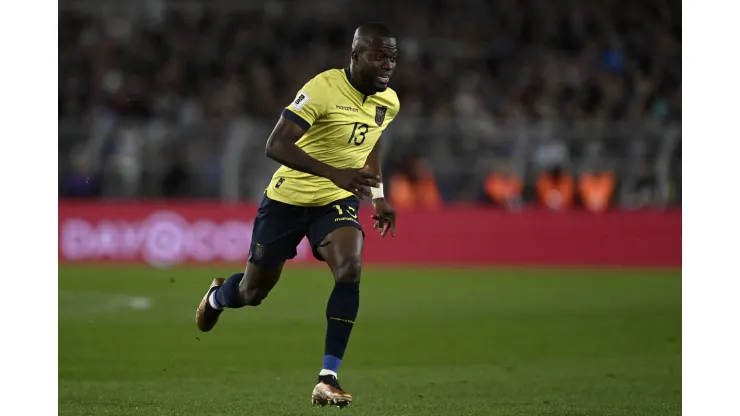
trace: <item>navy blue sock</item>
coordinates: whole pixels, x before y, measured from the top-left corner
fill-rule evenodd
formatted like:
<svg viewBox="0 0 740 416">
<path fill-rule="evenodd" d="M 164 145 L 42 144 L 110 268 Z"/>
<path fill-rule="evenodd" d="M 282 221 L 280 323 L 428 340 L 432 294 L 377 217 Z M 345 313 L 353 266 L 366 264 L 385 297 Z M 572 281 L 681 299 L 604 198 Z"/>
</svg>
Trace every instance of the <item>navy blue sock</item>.
<svg viewBox="0 0 740 416">
<path fill-rule="evenodd" d="M 340 364 L 345 352 L 354 323 L 358 313 L 359 305 L 359 282 L 357 283 L 336 283 L 329 299 L 326 312 L 327 322 L 327 327 L 325 345 L 325 353 L 323 361 L 323 369 L 338 372 Z"/>
<path fill-rule="evenodd" d="M 238 273 L 230 276 L 221 287 L 216 290 L 214 296 L 215 303 L 222 308 L 240 308 L 245 306 L 239 295 L 239 285 L 245 273 Z"/>
</svg>

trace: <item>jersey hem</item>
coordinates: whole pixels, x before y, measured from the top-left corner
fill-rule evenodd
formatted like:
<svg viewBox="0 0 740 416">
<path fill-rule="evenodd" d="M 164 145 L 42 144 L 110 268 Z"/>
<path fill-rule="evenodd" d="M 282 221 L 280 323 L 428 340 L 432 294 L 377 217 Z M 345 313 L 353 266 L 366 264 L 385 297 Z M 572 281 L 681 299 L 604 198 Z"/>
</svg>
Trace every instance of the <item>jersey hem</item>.
<svg viewBox="0 0 740 416">
<path fill-rule="evenodd" d="M 349 192 L 344 192 L 334 197 L 328 198 L 319 199 L 307 203 L 305 202 L 298 202 L 290 198 L 284 196 L 278 193 L 271 189 L 267 189 L 266 192 L 266 196 L 270 199 L 290 205 L 304 207 L 318 207 L 328 205 L 334 202 L 354 195 Z"/>
</svg>

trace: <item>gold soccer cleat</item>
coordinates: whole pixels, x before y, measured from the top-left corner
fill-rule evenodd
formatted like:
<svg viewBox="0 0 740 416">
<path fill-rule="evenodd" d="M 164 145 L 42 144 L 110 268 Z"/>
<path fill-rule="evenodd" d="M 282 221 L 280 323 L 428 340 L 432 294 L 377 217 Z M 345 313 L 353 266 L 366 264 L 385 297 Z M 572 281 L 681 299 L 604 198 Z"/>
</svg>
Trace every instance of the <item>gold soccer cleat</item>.
<svg viewBox="0 0 740 416">
<path fill-rule="evenodd" d="M 223 285 L 225 280 L 222 278 L 215 278 L 199 305 L 196 311 L 196 324 L 199 329 L 204 332 L 208 332 L 216 325 L 219 316 L 224 310 L 217 310 L 211 307 L 208 300 L 211 293 L 219 287 Z"/>
<path fill-rule="evenodd" d="M 328 405 L 340 407 L 341 408 L 346 406 L 352 402 L 353 398 L 350 394 L 342 390 L 334 376 L 322 376 L 320 381 L 314 388 L 312 394 L 312 404 L 324 406 Z"/>
</svg>

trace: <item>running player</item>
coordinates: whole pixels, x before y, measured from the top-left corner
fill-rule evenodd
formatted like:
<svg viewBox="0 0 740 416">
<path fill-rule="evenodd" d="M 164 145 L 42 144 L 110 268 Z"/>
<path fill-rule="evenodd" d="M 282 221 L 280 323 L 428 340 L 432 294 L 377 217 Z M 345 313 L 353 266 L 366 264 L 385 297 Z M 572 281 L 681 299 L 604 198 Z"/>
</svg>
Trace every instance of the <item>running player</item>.
<svg viewBox="0 0 740 416">
<path fill-rule="evenodd" d="M 357 28 L 353 40 L 349 68 L 327 70 L 308 81 L 284 110 L 266 144 L 266 155 L 282 164 L 268 186 L 256 216 L 246 271 L 213 281 L 197 309 L 196 322 L 200 331 L 209 331 L 214 327 L 223 309 L 259 305 L 277 283 L 286 260 L 296 257 L 298 243 L 307 235 L 315 258 L 327 263 L 336 281 L 326 311 L 327 324 L 323 365 L 312 393 L 313 404 L 344 406 L 352 402 L 352 396 L 340 387 L 336 377 L 359 309 L 359 287 L 364 236 L 358 217 L 360 198 L 372 198 L 375 226 L 384 238 L 389 231 L 395 237 L 396 213 L 383 197 L 380 156 L 382 132 L 398 114 L 400 106 L 397 95 L 388 85 L 396 66 L 397 52 L 396 39 L 384 24 L 368 23 Z"/>
</svg>

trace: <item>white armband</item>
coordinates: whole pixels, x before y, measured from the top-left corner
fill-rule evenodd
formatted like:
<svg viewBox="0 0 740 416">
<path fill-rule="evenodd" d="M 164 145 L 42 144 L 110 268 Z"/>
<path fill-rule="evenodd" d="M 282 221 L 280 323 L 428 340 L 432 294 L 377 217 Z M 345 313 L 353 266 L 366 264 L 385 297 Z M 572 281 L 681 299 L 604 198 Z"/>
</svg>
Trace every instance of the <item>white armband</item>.
<svg viewBox="0 0 740 416">
<path fill-rule="evenodd" d="M 372 199 L 375 199 L 384 198 L 383 188 L 383 184 L 381 183 L 380 182 L 379 187 L 370 187 L 371 192 L 372 196 Z"/>
</svg>

